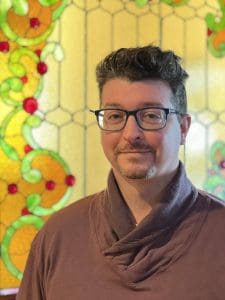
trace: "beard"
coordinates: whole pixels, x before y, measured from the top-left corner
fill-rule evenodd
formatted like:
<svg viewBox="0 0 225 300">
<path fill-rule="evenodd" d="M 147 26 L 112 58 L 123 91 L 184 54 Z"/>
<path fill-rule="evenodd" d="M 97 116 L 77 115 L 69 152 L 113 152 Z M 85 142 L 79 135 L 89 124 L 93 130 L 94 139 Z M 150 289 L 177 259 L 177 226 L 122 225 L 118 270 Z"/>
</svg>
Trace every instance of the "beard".
<svg viewBox="0 0 225 300">
<path fill-rule="evenodd" d="M 127 143 L 122 145 L 118 145 L 115 150 L 115 154 L 117 157 L 117 168 L 121 175 L 129 179 L 140 179 L 144 180 L 149 179 L 155 176 L 157 169 L 154 163 L 155 152 L 153 148 L 149 145 L 140 140 L 137 140 L 131 144 L 132 143 Z M 135 155 L 132 157 L 132 153 L 136 152 L 143 153 L 143 157 L 135 157 Z M 125 161 L 121 156 L 128 155 L 128 152 L 131 156 L 131 157 L 125 157 Z"/>
<path fill-rule="evenodd" d="M 127 178 L 128 179 L 132 179 L 147 180 L 153 178 L 156 174 L 156 168 L 155 166 L 151 166 L 148 170 L 129 170 L 122 167 L 121 168 L 119 164 L 118 167 L 118 169 L 122 176 Z"/>
</svg>

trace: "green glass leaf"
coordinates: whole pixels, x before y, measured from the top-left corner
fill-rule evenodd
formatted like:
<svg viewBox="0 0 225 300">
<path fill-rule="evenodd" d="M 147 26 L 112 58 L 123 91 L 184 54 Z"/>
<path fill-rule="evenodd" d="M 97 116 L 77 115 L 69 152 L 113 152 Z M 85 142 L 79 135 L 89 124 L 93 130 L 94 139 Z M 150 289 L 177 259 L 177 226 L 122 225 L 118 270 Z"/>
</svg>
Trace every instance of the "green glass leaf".
<svg viewBox="0 0 225 300">
<path fill-rule="evenodd" d="M 16 92 L 20 92 L 22 90 L 23 86 L 23 85 L 22 81 L 18 78 L 11 78 L 9 81 L 10 86 L 13 91 Z"/>
<path fill-rule="evenodd" d="M 39 182 L 42 178 L 41 172 L 39 170 L 33 169 L 31 170 L 30 171 L 26 173 L 22 173 L 22 176 L 27 182 L 35 184 L 33 183 L 35 183 Z"/>
<path fill-rule="evenodd" d="M 19 157 L 16 150 L 11 146 L 3 141 L 4 140 L 0 139 L 0 146 L 5 154 L 6 154 L 7 157 L 13 160 L 19 160 Z"/>
<path fill-rule="evenodd" d="M 27 14 L 29 9 L 28 2 L 27 0 L 12 0 L 12 6 L 14 10 L 14 11 L 17 15 L 24 16 Z"/>
<path fill-rule="evenodd" d="M 136 5 L 141 8 L 145 6 L 148 2 L 150 0 L 135 0 Z"/>
<path fill-rule="evenodd" d="M 49 7 L 57 3 L 59 1 L 57 0 L 39 0 L 40 4 L 46 7 Z"/>
<path fill-rule="evenodd" d="M 30 215 L 28 216 L 24 216 L 20 217 L 15 221 L 9 225 L 9 226 L 6 230 L 4 236 L 3 234 L 2 242 L 0 246 L 1 257 L 5 266 L 7 266 L 8 271 L 14 276 L 20 280 L 21 280 L 23 275 L 21 271 L 14 264 L 12 260 L 11 261 L 11 256 L 9 250 L 9 246 L 12 239 L 17 230 L 23 227 L 23 226 L 27 226 L 27 224 L 32 225 L 38 230 L 44 225 L 44 221 L 39 217 Z"/>
<path fill-rule="evenodd" d="M 62 0 L 62 4 L 53 12 L 52 16 L 52 20 L 55 21 L 60 17 L 66 7 L 68 3 L 68 0 Z"/>
<path fill-rule="evenodd" d="M 28 196 L 26 200 L 26 205 L 28 209 L 32 212 L 36 206 L 37 207 L 40 204 L 41 200 L 41 196 L 38 194 L 32 194 Z"/>
<path fill-rule="evenodd" d="M 31 127 L 39 127 L 41 123 L 41 121 L 42 121 L 40 117 L 36 115 L 34 115 L 29 117 L 28 117 L 26 121 L 27 124 Z"/>
</svg>

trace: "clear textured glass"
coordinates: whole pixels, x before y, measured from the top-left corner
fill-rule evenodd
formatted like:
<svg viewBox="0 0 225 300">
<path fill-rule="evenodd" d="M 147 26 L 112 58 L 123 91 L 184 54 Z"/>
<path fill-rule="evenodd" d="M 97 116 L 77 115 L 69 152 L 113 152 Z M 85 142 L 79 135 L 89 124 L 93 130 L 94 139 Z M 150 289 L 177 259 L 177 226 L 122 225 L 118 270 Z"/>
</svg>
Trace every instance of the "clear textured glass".
<svg viewBox="0 0 225 300">
<path fill-rule="evenodd" d="M 147 107 L 149 108 L 144 108 L 131 111 L 120 109 L 114 109 L 110 108 L 98 110 L 89 110 L 96 115 L 97 121 L 99 126 L 102 130 L 111 131 L 118 131 L 122 130 L 125 126 L 129 116 L 134 116 L 137 123 L 140 128 L 144 130 L 158 130 L 165 127 L 167 119 L 168 114 L 172 113 L 179 114 L 176 110 L 171 108 L 153 107 Z"/>
</svg>

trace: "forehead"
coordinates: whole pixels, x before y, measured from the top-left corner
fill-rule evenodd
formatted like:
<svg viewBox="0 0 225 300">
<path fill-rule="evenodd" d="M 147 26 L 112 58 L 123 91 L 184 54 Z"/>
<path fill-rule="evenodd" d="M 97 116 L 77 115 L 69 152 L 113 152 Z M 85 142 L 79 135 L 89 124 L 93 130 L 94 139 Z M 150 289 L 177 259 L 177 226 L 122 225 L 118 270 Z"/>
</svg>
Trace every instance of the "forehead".
<svg viewBox="0 0 225 300">
<path fill-rule="evenodd" d="M 103 87 L 101 97 L 101 107 L 119 107 L 127 109 L 132 109 L 144 107 L 153 106 L 171 107 L 172 105 L 171 98 L 172 100 L 172 93 L 171 89 L 167 83 L 163 81 L 159 80 L 148 80 L 136 81 L 132 82 L 125 79 L 116 78 L 111 80 L 107 81 Z"/>
</svg>

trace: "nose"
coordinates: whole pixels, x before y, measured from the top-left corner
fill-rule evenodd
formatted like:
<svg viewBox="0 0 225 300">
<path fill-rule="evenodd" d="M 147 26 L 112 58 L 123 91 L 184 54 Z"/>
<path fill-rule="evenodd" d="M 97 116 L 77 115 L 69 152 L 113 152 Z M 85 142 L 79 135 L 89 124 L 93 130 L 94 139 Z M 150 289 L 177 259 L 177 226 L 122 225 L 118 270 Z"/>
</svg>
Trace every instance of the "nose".
<svg viewBox="0 0 225 300">
<path fill-rule="evenodd" d="M 143 135 L 143 131 L 138 125 L 134 116 L 132 115 L 130 115 L 127 120 L 126 124 L 122 132 L 122 134 L 123 138 L 127 140 L 132 142 L 133 141 L 138 139 L 142 139 Z"/>
</svg>

